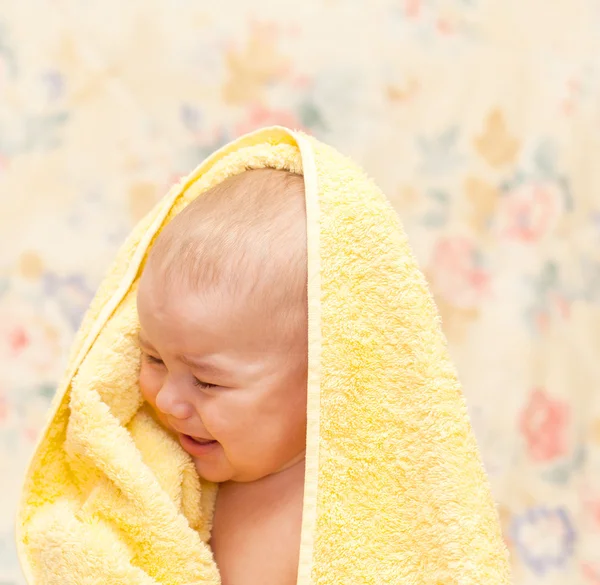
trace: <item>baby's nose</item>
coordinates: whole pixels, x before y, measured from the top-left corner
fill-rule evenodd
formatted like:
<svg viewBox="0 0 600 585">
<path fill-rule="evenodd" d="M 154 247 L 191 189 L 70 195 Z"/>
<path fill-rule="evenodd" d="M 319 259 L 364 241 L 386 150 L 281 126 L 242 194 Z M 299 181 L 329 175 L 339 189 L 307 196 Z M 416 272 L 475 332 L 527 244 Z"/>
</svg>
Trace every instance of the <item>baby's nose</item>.
<svg viewBox="0 0 600 585">
<path fill-rule="evenodd" d="M 175 385 L 166 380 L 156 397 L 156 407 L 164 414 L 175 419 L 184 420 L 190 418 L 193 414 L 193 407 L 184 397 L 180 391 L 178 391 Z"/>
</svg>

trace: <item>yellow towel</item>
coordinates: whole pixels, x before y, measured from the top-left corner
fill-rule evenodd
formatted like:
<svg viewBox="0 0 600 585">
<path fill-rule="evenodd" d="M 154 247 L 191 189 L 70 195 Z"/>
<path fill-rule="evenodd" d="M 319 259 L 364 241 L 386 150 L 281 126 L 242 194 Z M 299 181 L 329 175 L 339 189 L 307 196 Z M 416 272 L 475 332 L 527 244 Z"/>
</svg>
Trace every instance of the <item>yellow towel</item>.
<svg viewBox="0 0 600 585">
<path fill-rule="evenodd" d="M 461 390 L 448 355 L 433 301 L 393 209 L 375 185 L 351 161 L 310 137 L 282 128 L 270 128 L 245 136 L 220 150 L 169 192 L 130 235 L 98 292 L 78 334 L 66 376 L 54 400 L 52 415 L 30 464 L 18 517 L 17 536 L 21 562 L 29 584 L 218 584 L 220 580 L 208 544 L 215 487 L 200 481 L 187 454 L 155 423 L 143 405 L 136 381 L 139 360 L 135 292 L 144 260 L 156 234 L 184 206 L 208 188 L 248 168 L 274 167 L 303 173 L 306 187 L 308 238 L 309 358 L 307 459 L 298 585 L 394 584 L 411 585 L 496 585 L 509 583 L 508 563 L 496 512 L 468 418 Z"/>
</svg>

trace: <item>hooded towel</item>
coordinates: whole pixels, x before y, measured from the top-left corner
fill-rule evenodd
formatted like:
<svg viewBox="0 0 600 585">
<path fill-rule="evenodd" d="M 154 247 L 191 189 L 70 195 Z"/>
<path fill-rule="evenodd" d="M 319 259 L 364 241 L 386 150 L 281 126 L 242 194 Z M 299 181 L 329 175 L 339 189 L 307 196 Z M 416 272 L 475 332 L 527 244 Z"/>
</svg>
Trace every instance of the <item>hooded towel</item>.
<svg viewBox="0 0 600 585">
<path fill-rule="evenodd" d="M 67 372 L 54 400 L 51 415 L 30 463 L 18 516 L 17 537 L 21 563 L 29 585 L 145 584 L 217 584 L 221 581 L 208 544 L 216 487 L 198 478 L 192 461 L 171 436 L 155 423 L 143 403 L 137 382 L 139 361 L 136 289 L 149 249 L 160 230 L 193 199 L 220 182 L 247 169 L 270 167 L 304 174 L 308 239 L 309 356 L 306 470 L 298 585 L 394 584 L 407 585 L 508 585 L 508 562 L 497 515 L 454 368 L 449 358 L 436 309 L 395 211 L 374 183 L 356 166 L 333 149 L 305 135 L 282 128 L 269 128 L 243 137 L 216 152 L 169 192 L 134 230 L 121 249 L 91 305 L 75 341 Z"/>
</svg>

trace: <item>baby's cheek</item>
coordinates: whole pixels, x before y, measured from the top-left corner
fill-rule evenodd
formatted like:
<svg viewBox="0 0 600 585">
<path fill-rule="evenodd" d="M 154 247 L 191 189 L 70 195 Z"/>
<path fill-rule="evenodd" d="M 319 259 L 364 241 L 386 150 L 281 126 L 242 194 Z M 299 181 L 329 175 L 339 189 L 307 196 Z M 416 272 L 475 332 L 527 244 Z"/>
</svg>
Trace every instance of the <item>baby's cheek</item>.
<svg viewBox="0 0 600 585">
<path fill-rule="evenodd" d="M 161 386 L 161 381 L 157 378 L 156 374 L 143 365 L 141 366 L 139 377 L 139 385 L 142 396 L 153 407 L 155 407 L 156 397 L 157 396 Z"/>
<path fill-rule="evenodd" d="M 217 399 L 198 404 L 196 404 L 196 412 L 200 419 L 202 424 L 211 436 L 222 443 L 230 446 L 238 444 L 241 441 L 247 440 L 248 435 L 252 433 L 252 428 L 235 407 L 231 407 L 230 401 L 221 397 L 217 397 Z"/>
</svg>

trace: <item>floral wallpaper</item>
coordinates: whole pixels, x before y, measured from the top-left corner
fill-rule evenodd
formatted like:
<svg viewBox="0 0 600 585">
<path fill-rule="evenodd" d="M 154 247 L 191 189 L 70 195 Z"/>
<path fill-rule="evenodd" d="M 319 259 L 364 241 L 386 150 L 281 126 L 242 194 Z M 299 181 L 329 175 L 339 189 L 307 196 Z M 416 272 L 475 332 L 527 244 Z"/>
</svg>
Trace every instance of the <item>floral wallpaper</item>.
<svg viewBox="0 0 600 585">
<path fill-rule="evenodd" d="M 80 320 L 110 260 L 132 226 L 180 175 L 192 169 L 209 153 L 240 133 L 275 122 L 306 130 L 358 160 L 386 191 L 400 215 L 436 297 L 498 505 L 517 585 L 600 585 L 600 167 L 600 0 L 303 0 L 222 1 L 214 4 L 185 0 L 0 0 L 0 584 L 22 584 L 12 537 L 14 514 L 23 473 Z"/>
</svg>

